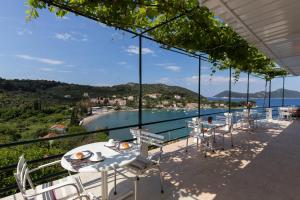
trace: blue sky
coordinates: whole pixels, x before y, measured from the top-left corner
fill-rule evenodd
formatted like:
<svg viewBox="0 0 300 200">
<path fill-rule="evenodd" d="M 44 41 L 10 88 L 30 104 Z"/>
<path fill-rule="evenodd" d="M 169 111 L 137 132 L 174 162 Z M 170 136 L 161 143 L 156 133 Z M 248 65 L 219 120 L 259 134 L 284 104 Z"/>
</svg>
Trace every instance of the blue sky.
<svg viewBox="0 0 300 200">
<path fill-rule="evenodd" d="M 138 40 L 131 35 L 84 18 L 70 14 L 61 19 L 46 11 L 40 12 L 40 18 L 29 22 L 25 21 L 25 1 L 15 0 L 3 1 L 0 10 L 0 24 L 1 28 L 0 37 L 0 77 L 11 79 L 15 78 L 22 79 L 42 79 L 62 81 L 64 82 L 102 86 L 112 85 L 138 81 Z M 170 85 L 176 85 L 188 88 L 197 92 L 198 66 L 198 60 L 161 49 L 158 44 L 153 42 L 144 40 L 143 45 L 143 83 L 164 83 Z M 228 71 L 218 72 L 211 78 L 210 75 L 210 64 L 203 61 L 202 68 L 202 94 L 206 96 L 211 96 L 221 91 L 228 89 Z M 251 77 L 251 92 L 264 90 L 264 81 L 257 78 Z M 246 91 L 246 77 L 243 73 L 238 83 L 234 84 L 233 90 L 244 92 Z M 298 78 L 290 78 L 287 82 L 286 88 L 291 89 L 297 89 L 296 82 Z M 282 81 L 278 79 L 272 83 L 274 89 L 282 87 Z"/>
</svg>

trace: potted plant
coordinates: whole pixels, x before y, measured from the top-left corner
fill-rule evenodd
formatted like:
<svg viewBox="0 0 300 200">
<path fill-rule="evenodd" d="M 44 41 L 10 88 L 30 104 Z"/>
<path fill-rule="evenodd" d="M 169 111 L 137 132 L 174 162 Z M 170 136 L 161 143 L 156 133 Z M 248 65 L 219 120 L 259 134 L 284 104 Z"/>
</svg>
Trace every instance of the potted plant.
<svg viewBox="0 0 300 200">
<path fill-rule="evenodd" d="M 211 124 L 212 124 L 212 121 L 213 119 L 210 115 L 208 118 L 208 123 Z"/>
</svg>

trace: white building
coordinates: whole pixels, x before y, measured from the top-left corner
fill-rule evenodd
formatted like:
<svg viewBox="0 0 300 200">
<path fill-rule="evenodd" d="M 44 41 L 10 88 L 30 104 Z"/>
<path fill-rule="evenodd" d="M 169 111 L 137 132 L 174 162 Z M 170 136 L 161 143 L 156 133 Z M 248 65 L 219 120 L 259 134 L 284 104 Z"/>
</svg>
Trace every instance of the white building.
<svg viewBox="0 0 300 200">
<path fill-rule="evenodd" d="M 198 104 L 196 103 L 188 103 L 187 102 L 186 107 L 190 109 L 197 108 L 198 106 Z"/>
<path fill-rule="evenodd" d="M 127 101 L 123 99 L 119 98 L 117 99 L 109 100 L 109 104 L 112 105 L 117 105 L 117 104 L 121 106 L 126 106 L 126 103 Z"/>
<path fill-rule="evenodd" d="M 153 93 L 151 94 L 147 94 L 144 96 L 150 97 L 148 98 L 156 99 L 162 95 L 158 93 Z"/>
<path fill-rule="evenodd" d="M 128 96 L 127 99 L 129 101 L 133 101 L 134 99 L 134 97 L 132 96 Z"/>
<path fill-rule="evenodd" d="M 64 95 L 64 98 L 69 99 L 71 99 L 71 95 Z"/>
<path fill-rule="evenodd" d="M 176 100 L 180 100 L 181 98 L 181 96 L 179 95 L 174 95 L 174 97 Z"/>
</svg>

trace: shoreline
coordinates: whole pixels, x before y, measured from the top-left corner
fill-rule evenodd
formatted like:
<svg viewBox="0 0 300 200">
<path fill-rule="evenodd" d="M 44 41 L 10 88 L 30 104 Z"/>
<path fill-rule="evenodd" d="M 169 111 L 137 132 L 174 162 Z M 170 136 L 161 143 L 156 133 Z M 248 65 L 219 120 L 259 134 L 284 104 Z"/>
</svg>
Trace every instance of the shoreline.
<svg viewBox="0 0 300 200">
<path fill-rule="evenodd" d="M 129 110 L 109 110 L 105 112 L 96 112 L 90 116 L 84 118 L 80 121 L 79 125 L 84 127 L 89 124 L 94 122 L 94 121 L 100 117 L 102 117 L 106 115 L 118 112 L 131 111 L 136 111 L 139 109 L 131 109 Z"/>
<path fill-rule="evenodd" d="M 108 110 L 110 111 L 102 112 L 100 114 L 100 112 L 93 114 L 90 116 L 84 118 L 80 121 L 79 125 L 84 127 L 90 123 L 95 121 L 97 118 L 102 117 L 109 114 L 116 112 L 118 111 L 112 110 Z"/>
</svg>

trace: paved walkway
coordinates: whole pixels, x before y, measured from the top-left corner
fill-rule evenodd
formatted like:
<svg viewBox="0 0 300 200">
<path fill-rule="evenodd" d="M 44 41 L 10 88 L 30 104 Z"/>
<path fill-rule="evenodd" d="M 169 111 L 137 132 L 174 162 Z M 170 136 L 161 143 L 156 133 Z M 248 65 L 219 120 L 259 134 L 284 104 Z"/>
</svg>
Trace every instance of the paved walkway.
<svg viewBox="0 0 300 200">
<path fill-rule="evenodd" d="M 162 169 L 165 175 L 165 193 L 160 195 L 159 182 L 159 178 L 157 174 L 141 178 L 139 188 L 139 195 L 141 200 L 179 199 L 223 200 L 296 200 L 300 199 L 300 121 L 288 122 L 283 122 L 275 121 L 266 127 L 256 130 L 254 134 L 250 134 L 244 131 L 235 131 L 234 136 L 234 148 L 230 148 L 230 140 L 226 137 L 226 142 L 227 146 L 225 151 L 219 151 L 209 154 L 207 158 L 204 157 L 201 151 L 196 149 L 195 145 L 190 139 L 190 145 L 187 154 L 184 149 L 185 145 L 185 140 L 170 144 L 164 147 L 166 153 L 162 163 Z M 80 174 L 83 181 L 90 192 L 100 195 L 100 176 L 95 176 L 95 174 Z M 118 189 L 119 193 L 128 190 L 133 189 L 133 182 L 120 177 L 118 179 Z M 113 195 L 112 190 L 110 195 L 114 200 L 117 196 Z M 6 199 L 19 199 L 20 196 L 13 198 L 12 196 Z M 110 184 L 110 190 L 112 187 L 112 178 Z"/>
</svg>

